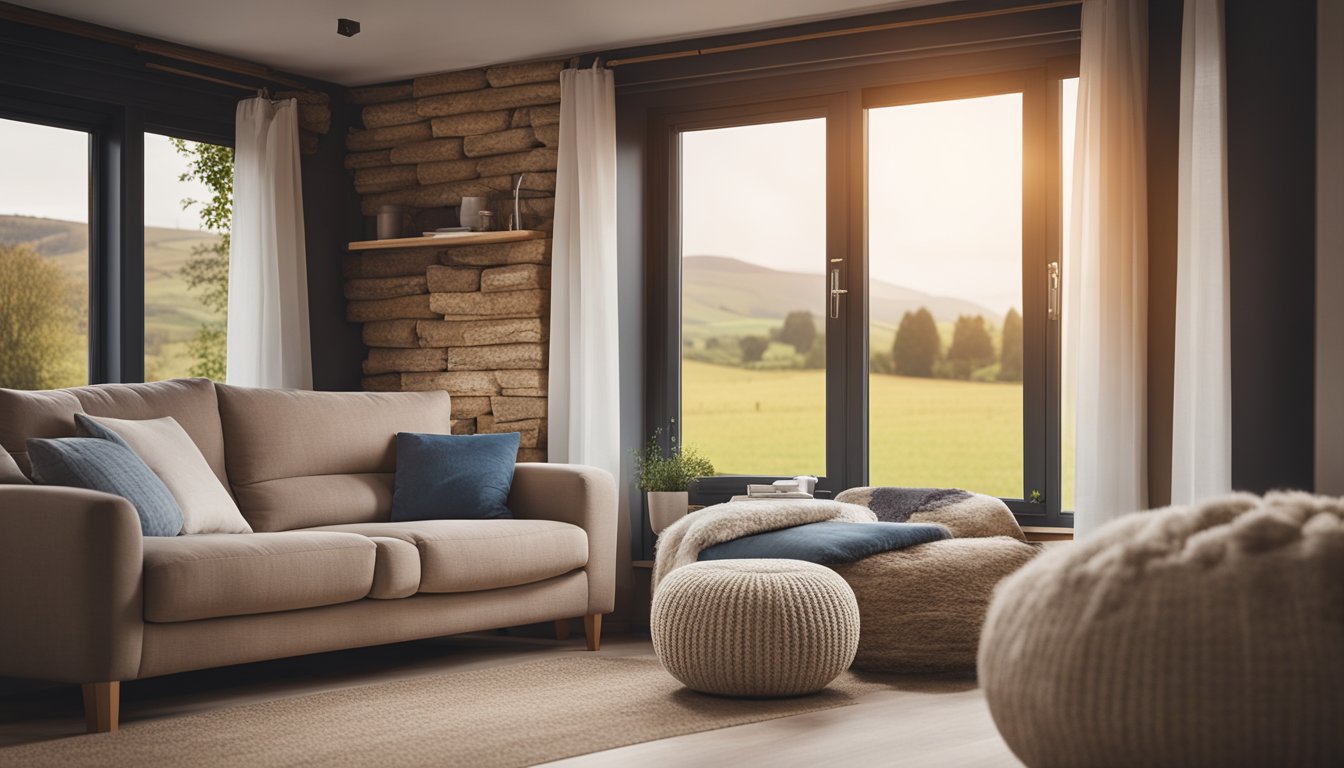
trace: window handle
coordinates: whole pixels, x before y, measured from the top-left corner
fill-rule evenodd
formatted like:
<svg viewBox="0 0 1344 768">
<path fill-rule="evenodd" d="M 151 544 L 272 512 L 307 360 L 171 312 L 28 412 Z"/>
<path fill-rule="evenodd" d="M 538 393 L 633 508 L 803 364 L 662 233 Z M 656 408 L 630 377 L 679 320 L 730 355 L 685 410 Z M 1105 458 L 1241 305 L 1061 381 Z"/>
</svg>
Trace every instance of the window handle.
<svg viewBox="0 0 1344 768">
<path fill-rule="evenodd" d="M 830 308 L 829 315 L 831 319 L 838 319 L 839 315 L 840 297 L 849 292 L 845 289 L 840 288 L 840 271 L 837 267 L 831 270 L 830 288 L 829 292 L 830 298 Z"/>
<path fill-rule="evenodd" d="M 1052 321 L 1060 320 L 1060 285 L 1059 262 L 1055 261 L 1049 263 L 1047 267 L 1048 307 L 1048 319 Z"/>
</svg>

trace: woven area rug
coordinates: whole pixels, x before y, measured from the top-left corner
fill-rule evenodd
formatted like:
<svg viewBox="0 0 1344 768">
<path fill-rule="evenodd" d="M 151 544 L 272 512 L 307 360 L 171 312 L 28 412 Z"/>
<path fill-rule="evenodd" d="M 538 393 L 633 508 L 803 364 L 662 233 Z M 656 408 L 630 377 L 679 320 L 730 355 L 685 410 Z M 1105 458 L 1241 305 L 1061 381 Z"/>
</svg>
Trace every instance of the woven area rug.
<svg viewBox="0 0 1344 768">
<path fill-rule="evenodd" d="M 853 704 L 858 695 L 886 688 L 846 673 L 821 694 L 793 699 L 759 700 L 727 699 L 690 692 L 664 671 L 655 658 L 587 657 L 553 659 L 407 680 L 275 700 L 182 717 L 128 725 L 116 733 L 81 736 L 0 749 L 0 765 L 49 766 L 237 766 L 524 766 L 654 740 Z"/>
</svg>

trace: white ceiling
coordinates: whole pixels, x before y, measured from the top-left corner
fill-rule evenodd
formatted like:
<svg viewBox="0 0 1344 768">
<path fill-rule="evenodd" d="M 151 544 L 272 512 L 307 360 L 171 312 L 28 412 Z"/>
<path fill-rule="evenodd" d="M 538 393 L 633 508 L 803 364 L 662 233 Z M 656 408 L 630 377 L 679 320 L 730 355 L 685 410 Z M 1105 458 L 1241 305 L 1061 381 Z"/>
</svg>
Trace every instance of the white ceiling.
<svg viewBox="0 0 1344 768">
<path fill-rule="evenodd" d="M 16 0 L 19 5 L 265 64 L 274 68 L 346 85 L 386 82 L 422 74 L 761 28 L 929 3 L 933 0 L 557 0 Z M 363 31 L 353 39 L 337 36 L 335 29 L 339 16 L 361 21 Z"/>
</svg>

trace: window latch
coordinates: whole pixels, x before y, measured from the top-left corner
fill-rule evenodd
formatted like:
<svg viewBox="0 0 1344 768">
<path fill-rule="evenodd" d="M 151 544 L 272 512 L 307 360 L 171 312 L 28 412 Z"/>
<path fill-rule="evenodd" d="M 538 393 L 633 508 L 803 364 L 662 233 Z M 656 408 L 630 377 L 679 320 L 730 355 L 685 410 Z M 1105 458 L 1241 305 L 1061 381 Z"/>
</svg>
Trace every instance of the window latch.
<svg viewBox="0 0 1344 768">
<path fill-rule="evenodd" d="M 1055 261 L 1048 264 L 1047 269 L 1048 304 L 1048 319 L 1052 321 L 1060 320 L 1060 285 L 1059 262 Z"/>
<path fill-rule="evenodd" d="M 849 292 L 845 289 L 840 288 L 840 272 L 839 268 L 832 268 L 830 276 L 830 291 L 829 289 L 830 302 L 829 315 L 831 319 L 839 319 L 840 297 Z"/>
</svg>

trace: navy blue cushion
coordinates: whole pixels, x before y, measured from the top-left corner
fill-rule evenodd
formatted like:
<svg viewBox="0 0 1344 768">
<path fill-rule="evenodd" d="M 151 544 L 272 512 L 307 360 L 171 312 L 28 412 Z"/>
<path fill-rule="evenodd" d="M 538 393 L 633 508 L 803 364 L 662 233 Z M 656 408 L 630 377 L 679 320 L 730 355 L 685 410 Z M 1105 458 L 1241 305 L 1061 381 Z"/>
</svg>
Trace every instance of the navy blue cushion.
<svg viewBox="0 0 1344 768">
<path fill-rule="evenodd" d="M 700 552 L 698 560 L 769 558 L 795 559 L 826 565 L 853 562 L 877 553 L 900 549 L 951 537 L 944 527 L 930 524 L 881 522 L 863 523 L 829 521 L 801 525 L 744 537 L 706 548 Z"/>
<path fill-rule="evenodd" d="M 26 441 L 34 479 L 38 484 L 89 489 L 113 494 L 125 498 L 136 508 L 144 536 L 176 536 L 183 528 L 183 514 L 173 495 L 152 470 L 131 450 L 123 444 L 96 438 L 34 439 Z"/>
<path fill-rule="evenodd" d="M 392 521 L 511 518 L 512 514 L 506 505 L 511 486 L 520 439 L 519 433 L 472 435 L 456 435 L 397 433 L 396 438 L 396 474 L 391 516 Z"/>
</svg>

